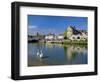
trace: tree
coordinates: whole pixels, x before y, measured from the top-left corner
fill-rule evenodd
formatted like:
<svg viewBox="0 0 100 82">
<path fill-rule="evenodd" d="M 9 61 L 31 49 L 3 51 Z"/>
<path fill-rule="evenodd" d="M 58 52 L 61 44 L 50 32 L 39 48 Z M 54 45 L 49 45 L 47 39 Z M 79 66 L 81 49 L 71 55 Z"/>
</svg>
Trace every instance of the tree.
<svg viewBox="0 0 100 82">
<path fill-rule="evenodd" d="M 67 29 L 65 29 L 64 32 L 64 39 L 67 39 Z"/>
<path fill-rule="evenodd" d="M 37 31 L 37 37 L 41 36 L 40 35 Z"/>
</svg>

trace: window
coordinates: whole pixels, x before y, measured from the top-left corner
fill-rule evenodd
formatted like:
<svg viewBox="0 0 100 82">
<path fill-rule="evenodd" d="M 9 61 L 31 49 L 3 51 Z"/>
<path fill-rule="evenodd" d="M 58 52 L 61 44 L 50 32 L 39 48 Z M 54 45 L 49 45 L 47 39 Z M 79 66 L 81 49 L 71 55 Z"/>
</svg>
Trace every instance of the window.
<svg viewBox="0 0 100 82">
<path fill-rule="evenodd" d="M 78 39 L 80 39 L 79 35 L 77 38 Z"/>
<path fill-rule="evenodd" d="M 75 37 L 72 38 L 75 39 Z"/>
</svg>

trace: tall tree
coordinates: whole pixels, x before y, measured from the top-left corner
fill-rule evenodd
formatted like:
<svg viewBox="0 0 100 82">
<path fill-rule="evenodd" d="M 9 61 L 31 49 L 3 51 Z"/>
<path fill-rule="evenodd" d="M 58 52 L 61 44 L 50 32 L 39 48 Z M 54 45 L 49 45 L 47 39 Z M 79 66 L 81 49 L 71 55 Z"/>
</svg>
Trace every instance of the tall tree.
<svg viewBox="0 0 100 82">
<path fill-rule="evenodd" d="M 64 31 L 64 39 L 67 39 L 67 27 Z"/>
</svg>

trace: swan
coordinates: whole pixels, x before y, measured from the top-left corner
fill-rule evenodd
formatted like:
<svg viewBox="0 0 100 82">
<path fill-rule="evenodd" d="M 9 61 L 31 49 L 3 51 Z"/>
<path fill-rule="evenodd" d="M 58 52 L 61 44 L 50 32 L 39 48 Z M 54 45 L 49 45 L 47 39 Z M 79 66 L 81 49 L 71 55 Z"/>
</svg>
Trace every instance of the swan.
<svg viewBox="0 0 100 82">
<path fill-rule="evenodd" d="M 43 54 L 42 50 L 38 51 L 40 50 L 37 51 L 37 56 L 40 58 L 48 58 L 50 56 L 43 56 Z"/>
<path fill-rule="evenodd" d="M 41 55 L 40 54 L 38 50 L 37 52 L 37 56 Z"/>
<path fill-rule="evenodd" d="M 40 53 L 38 49 L 37 53 L 37 57 L 38 55 L 41 59 L 43 57 L 43 53 L 41 49 Z"/>
<path fill-rule="evenodd" d="M 41 49 L 40 54 L 40 58 L 44 57 L 43 56 L 43 53 Z"/>
</svg>

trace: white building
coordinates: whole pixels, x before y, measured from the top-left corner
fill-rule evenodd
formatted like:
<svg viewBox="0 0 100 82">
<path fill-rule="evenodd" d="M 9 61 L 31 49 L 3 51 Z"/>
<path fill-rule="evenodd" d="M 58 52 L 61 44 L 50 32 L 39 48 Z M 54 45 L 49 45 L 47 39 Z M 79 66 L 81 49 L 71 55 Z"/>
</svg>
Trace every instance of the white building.
<svg viewBox="0 0 100 82">
<path fill-rule="evenodd" d="M 68 39 L 73 40 L 87 40 L 88 36 L 87 38 L 87 32 L 85 31 L 76 30 L 74 27 L 69 26 L 67 29 L 67 33 L 66 34 Z"/>
<path fill-rule="evenodd" d="M 63 40 L 64 39 L 64 35 L 62 34 L 61 34 L 57 36 L 58 41 L 59 40 Z"/>
<path fill-rule="evenodd" d="M 74 35 L 74 34 L 68 38 L 71 40 L 86 40 L 87 38 L 87 36 L 82 34 Z"/>
<path fill-rule="evenodd" d="M 45 40 L 54 40 L 55 39 L 55 35 L 54 34 L 50 34 L 45 36 Z"/>
</svg>

